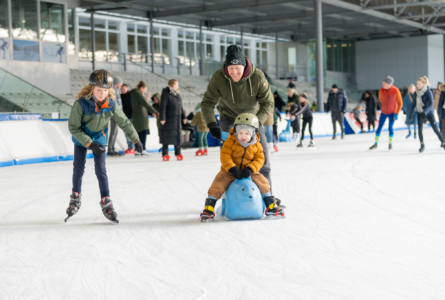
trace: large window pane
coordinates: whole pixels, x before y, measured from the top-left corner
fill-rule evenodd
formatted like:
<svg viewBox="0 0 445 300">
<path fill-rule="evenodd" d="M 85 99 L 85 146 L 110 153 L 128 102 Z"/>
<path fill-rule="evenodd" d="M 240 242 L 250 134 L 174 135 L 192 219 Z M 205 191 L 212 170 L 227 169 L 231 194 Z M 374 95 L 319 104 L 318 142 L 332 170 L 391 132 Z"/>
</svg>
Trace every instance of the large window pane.
<svg viewBox="0 0 445 300">
<path fill-rule="evenodd" d="M 267 51 L 262 51 L 262 58 L 261 60 L 263 68 L 267 70 Z"/>
<path fill-rule="evenodd" d="M 165 64 L 170 64 L 170 40 L 168 39 L 162 39 L 162 53 L 164 57 L 165 60 Z"/>
<path fill-rule="evenodd" d="M 8 11 L 8 5 L 7 0 L 0 0 L 0 37 L 9 37 L 9 30 Z"/>
<path fill-rule="evenodd" d="M 225 59 L 225 54 L 226 56 L 225 50 L 226 52 L 225 47 L 226 46 L 220 46 L 221 61 L 224 61 Z"/>
<path fill-rule="evenodd" d="M 135 32 L 135 24 L 127 24 L 127 32 Z"/>
<path fill-rule="evenodd" d="M 111 30 L 119 30 L 118 26 L 119 24 L 118 22 L 110 21 L 108 21 L 108 29 Z"/>
<path fill-rule="evenodd" d="M 183 38 L 184 36 L 184 31 L 180 30 L 178 30 L 178 38 Z"/>
<path fill-rule="evenodd" d="M 79 26 L 87 27 L 91 27 L 91 19 L 89 18 L 79 17 Z"/>
<path fill-rule="evenodd" d="M 74 20 L 75 22 L 74 14 L 74 10 L 72 9 L 68 9 L 67 13 L 68 17 L 68 39 L 69 43 L 68 48 L 68 54 L 71 55 L 75 55 L 76 50 L 75 47 L 75 39 Z"/>
<path fill-rule="evenodd" d="M 96 50 L 95 55 L 95 59 L 99 61 L 103 61 L 106 60 L 107 55 L 106 42 L 106 32 L 99 31 L 95 31 L 95 46 Z"/>
<path fill-rule="evenodd" d="M 80 29 L 79 30 L 79 58 L 84 59 L 91 59 L 92 55 L 91 50 L 91 34 L 90 30 Z"/>
<path fill-rule="evenodd" d="M 186 39 L 192 39 L 193 41 L 194 37 L 194 32 L 192 32 L 186 31 Z"/>
<path fill-rule="evenodd" d="M 65 26 L 63 5 L 59 4 L 50 3 L 44 2 L 40 2 L 40 11 L 41 29 L 40 27 L 41 38 L 43 41 L 47 41 L 63 43 L 65 42 Z"/>
<path fill-rule="evenodd" d="M 116 33 L 109 32 L 108 35 L 108 40 L 109 48 L 108 46 L 109 51 L 118 52 L 119 52 L 119 35 L 120 34 Z"/>
<path fill-rule="evenodd" d="M 128 35 L 127 38 L 127 52 L 130 53 L 136 53 L 135 46 L 135 36 L 133 35 Z"/>
<path fill-rule="evenodd" d="M 154 50 L 155 54 L 159 54 L 157 55 L 161 54 L 161 47 L 160 38 L 154 38 Z"/>
<path fill-rule="evenodd" d="M 193 42 L 186 42 L 186 57 L 192 60 L 195 60 L 195 52 L 194 47 L 195 49 L 195 43 Z"/>
<path fill-rule="evenodd" d="M 161 31 L 161 35 L 165 37 L 169 37 L 170 35 L 170 30 L 165 28 L 164 27 Z"/>
<path fill-rule="evenodd" d="M 94 26 L 95 28 L 104 29 L 106 28 L 106 21 L 101 19 L 94 19 Z"/>
<path fill-rule="evenodd" d="M 138 36 L 137 39 L 138 43 L 137 44 L 138 49 L 138 53 L 145 54 L 148 52 L 147 43 L 147 37 L 143 36 Z"/>
<path fill-rule="evenodd" d="M 206 57 L 209 58 L 213 58 L 213 45 L 209 44 L 207 44 L 206 47 Z"/>
<path fill-rule="evenodd" d="M 12 17 L 13 37 L 24 39 L 34 39 L 34 40 L 38 38 L 37 33 L 38 28 L 37 17 L 37 4 L 35 0 L 17 0 L 12 2 Z"/>
<path fill-rule="evenodd" d="M 147 32 L 147 27 L 143 25 L 137 25 L 137 32 L 139 33 L 146 34 Z"/>
<path fill-rule="evenodd" d="M 160 35 L 160 28 L 158 27 L 153 27 L 153 34 L 157 36 Z"/>
</svg>

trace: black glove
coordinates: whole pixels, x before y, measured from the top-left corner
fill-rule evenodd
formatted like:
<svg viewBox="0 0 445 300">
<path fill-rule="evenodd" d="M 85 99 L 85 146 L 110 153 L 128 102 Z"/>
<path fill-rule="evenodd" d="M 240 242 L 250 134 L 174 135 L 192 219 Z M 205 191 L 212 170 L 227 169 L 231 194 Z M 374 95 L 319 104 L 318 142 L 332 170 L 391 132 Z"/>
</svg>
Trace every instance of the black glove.
<svg viewBox="0 0 445 300">
<path fill-rule="evenodd" d="M 236 166 L 235 166 L 230 169 L 229 168 L 229 173 L 233 175 L 236 179 L 242 179 L 242 173 L 240 169 Z"/>
<path fill-rule="evenodd" d="M 208 127 L 210 131 L 212 137 L 217 139 L 220 140 L 221 140 L 221 129 L 219 125 L 215 122 L 211 122 L 213 123 L 208 124 Z"/>
<path fill-rule="evenodd" d="M 250 177 L 253 171 L 252 170 L 250 167 L 246 167 L 246 168 L 242 170 L 242 177 L 245 178 L 246 178 Z"/>
<path fill-rule="evenodd" d="M 94 154 L 98 155 L 102 154 L 106 151 L 105 146 L 103 149 L 102 146 L 98 144 L 93 142 L 94 143 L 91 143 L 89 147 L 92 151 Z"/>
<path fill-rule="evenodd" d="M 344 114 L 347 112 L 344 110 L 341 112 Z"/>
<path fill-rule="evenodd" d="M 141 142 L 139 140 L 135 145 L 135 151 L 138 151 L 136 152 L 141 153 L 143 150 L 143 146 Z"/>
</svg>

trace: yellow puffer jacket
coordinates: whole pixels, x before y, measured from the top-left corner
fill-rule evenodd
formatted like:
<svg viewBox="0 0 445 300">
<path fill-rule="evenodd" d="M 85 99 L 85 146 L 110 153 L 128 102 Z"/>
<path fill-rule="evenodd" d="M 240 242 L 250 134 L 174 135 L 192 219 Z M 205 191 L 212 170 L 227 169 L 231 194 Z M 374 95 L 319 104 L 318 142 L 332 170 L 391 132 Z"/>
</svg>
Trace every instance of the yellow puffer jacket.
<svg viewBox="0 0 445 300">
<path fill-rule="evenodd" d="M 251 168 L 253 173 L 257 173 L 262 167 L 264 163 L 265 159 L 263 152 L 263 148 L 260 142 L 260 136 L 257 132 L 257 142 L 249 147 L 245 148 L 239 143 L 235 136 L 235 130 L 236 129 L 232 128 L 229 133 L 229 137 L 224 143 L 220 156 L 223 171 L 228 172 L 232 167 L 237 166 L 241 170 L 247 167 Z"/>
</svg>

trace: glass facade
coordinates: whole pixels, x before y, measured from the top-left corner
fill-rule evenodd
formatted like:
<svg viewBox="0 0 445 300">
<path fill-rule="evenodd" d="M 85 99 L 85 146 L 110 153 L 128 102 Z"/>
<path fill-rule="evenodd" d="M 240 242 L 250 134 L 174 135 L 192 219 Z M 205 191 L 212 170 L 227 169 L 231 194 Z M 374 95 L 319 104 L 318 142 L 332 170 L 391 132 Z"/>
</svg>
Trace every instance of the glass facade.
<svg viewBox="0 0 445 300">
<path fill-rule="evenodd" d="M 12 12 L 12 21 L 13 37 L 16 38 L 30 40 L 38 40 L 38 20 L 37 5 L 37 1 L 33 0 L 17 0 L 11 2 L 12 6 L 11 8 Z"/>
<path fill-rule="evenodd" d="M 9 29 L 8 2 L 7 0 L 0 0 L 0 38 L 5 37 L 9 37 Z"/>
<path fill-rule="evenodd" d="M 327 70 L 330 71 L 342 72 L 351 73 L 355 73 L 355 41 L 341 40 L 328 39 L 326 39 L 327 65 Z"/>
<path fill-rule="evenodd" d="M 63 5 L 45 2 L 40 2 L 40 38 L 44 41 L 56 42 L 61 43 L 65 43 L 66 36 L 65 27 L 65 22 Z"/>
</svg>

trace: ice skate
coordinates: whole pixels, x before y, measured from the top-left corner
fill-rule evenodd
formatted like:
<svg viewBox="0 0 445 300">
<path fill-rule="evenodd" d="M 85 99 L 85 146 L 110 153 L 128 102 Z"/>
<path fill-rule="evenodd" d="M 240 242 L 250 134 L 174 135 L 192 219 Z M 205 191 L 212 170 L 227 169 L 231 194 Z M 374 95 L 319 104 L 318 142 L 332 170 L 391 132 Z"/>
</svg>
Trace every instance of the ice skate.
<svg viewBox="0 0 445 300">
<path fill-rule="evenodd" d="M 336 134 L 334 134 L 332 138 L 332 140 L 336 140 Z"/>
<path fill-rule="evenodd" d="M 145 150 L 144 150 L 139 154 L 142 156 L 149 156 L 149 153 Z"/>
<path fill-rule="evenodd" d="M 204 151 L 200 149 L 201 150 L 196 151 L 195 156 L 203 156 L 204 155 Z"/>
<path fill-rule="evenodd" d="M 119 223 L 119 221 L 117 219 L 117 214 L 114 210 L 110 197 L 105 197 L 101 200 L 100 204 L 102 211 L 105 217 L 109 220 L 115 223 Z"/>
<path fill-rule="evenodd" d="M 81 206 L 81 194 L 77 193 L 78 192 L 73 192 L 70 197 L 70 200 L 69 205 L 66 211 L 66 212 L 68 216 L 65 220 L 66 223 L 71 217 L 77 213 Z"/>
<path fill-rule="evenodd" d="M 408 136 L 407 134 L 406 139 L 408 139 L 411 135 L 411 131 L 409 131 Z"/>
<path fill-rule="evenodd" d="M 269 196 L 271 197 L 264 197 L 263 200 L 266 206 L 265 216 L 272 216 L 279 217 L 277 216 L 285 217 L 284 210 L 276 205 L 275 200 L 273 196 Z"/>
<path fill-rule="evenodd" d="M 388 149 L 390 150 L 394 149 L 393 148 L 392 144 L 389 144 Z"/>
<path fill-rule="evenodd" d="M 203 155 L 207 156 L 208 155 L 208 151 L 209 150 L 205 149 L 204 148 Z"/>
<path fill-rule="evenodd" d="M 307 146 L 310 148 L 314 148 L 315 146 L 315 144 L 313 140 L 311 140 L 309 145 Z"/>
<path fill-rule="evenodd" d="M 300 142 L 296 147 L 298 148 L 302 148 L 303 146 L 303 142 L 301 139 Z"/>
<path fill-rule="evenodd" d="M 282 209 L 284 209 L 287 207 L 281 204 L 282 202 L 280 199 L 276 198 L 274 198 L 276 206 L 277 206 Z"/>
<path fill-rule="evenodd" d="M 168 155 L 166 155 L 162 157 L 163 161 L 169 161 L 170 160 L 170 156 Z"/>
<path fill-rule="evenodd" d="M 342 133 L 341 138 L 342 139 L 344 139 L 345 135 L 346 134 Z"/>
<path fill-rule="evenodd" d="M 420 153 L 424 152 L 425 148 L 425 147 L 424 143 L 421 143 L 421 146 L 419 150 Z"/>
<path fill-rule="evenodd" d="M 373 150 L 378 148 L 378 146 L 379 145 L 376 144 L 372 145 L 369 149 L 369 150 Z"/>
<path fill-rule="evenodd" d="M 414 139 L 418 138 L 417 137 L 417 133 L 415 131 L 414 133 Z"/>
<path fill-rule="evenodd" d="M 200 221 L 202 222 L 206 222 L 209 220 L 213 219 L 215 216 L 215 212 L 214 208 L 217 200 L 209 198 L 206 198 L 205 205 L 205 207 L 203 211 L 200 216 Z"/>
<path fill-rule="evenodd" d="M 279 151 L 277 146 L 272 147 L 274 148 L 274 152 L 278 152 Z"/>
<path fill-rule="evenodd" d="M 182 161 L 184 157 L 182 154 L 177 155 L 176 157 L 178 161 Z"/>
</svg>

